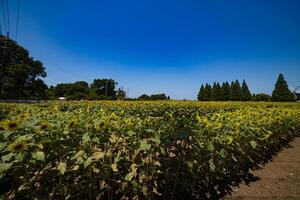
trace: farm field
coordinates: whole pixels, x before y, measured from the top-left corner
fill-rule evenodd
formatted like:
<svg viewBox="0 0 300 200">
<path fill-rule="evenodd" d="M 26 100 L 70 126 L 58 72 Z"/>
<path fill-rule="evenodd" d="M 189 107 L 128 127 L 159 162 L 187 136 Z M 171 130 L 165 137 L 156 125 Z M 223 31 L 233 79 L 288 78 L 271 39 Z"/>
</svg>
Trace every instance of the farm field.
<svg viewBox="0 0 300 200">
<path fill-rule="evenodd" d="M 1 158 L 0 167 L 0 196 L 4 199 L 147 199 L 217 199 L 222 197 L 240 182 L 251 178 L 249 171 L 266 162 L 285 145 L 300 134 L 300 103 L 225 102 L 167 101 L 88 101 L 77 102 L 55 102 L 36 104 L 22 104 L 0 103 L 0 154 Z"/>
</svg>

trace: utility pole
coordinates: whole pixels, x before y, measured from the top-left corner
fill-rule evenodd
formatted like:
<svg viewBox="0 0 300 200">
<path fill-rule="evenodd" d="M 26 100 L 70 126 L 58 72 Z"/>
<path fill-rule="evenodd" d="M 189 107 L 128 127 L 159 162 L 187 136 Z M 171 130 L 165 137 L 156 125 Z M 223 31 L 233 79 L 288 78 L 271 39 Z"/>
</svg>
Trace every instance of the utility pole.
<svg viewBox="0 0 300 200">
<path fill-rule="evenodd" d="M 105 92 L 107 98 L 107 93 L 108 81 L 106 79 L 106 83 Z"/>
</svg>

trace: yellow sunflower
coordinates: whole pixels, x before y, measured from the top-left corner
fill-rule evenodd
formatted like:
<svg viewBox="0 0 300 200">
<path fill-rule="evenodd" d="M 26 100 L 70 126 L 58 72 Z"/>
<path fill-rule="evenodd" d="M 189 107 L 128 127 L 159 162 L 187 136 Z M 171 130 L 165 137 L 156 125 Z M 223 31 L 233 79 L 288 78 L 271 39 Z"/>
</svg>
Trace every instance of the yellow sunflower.
<svg viewBox="0 0 300 200">
<path fill-rule="evenodd" d="M 6 130 L 16 130 L 17 129 L 19 125 L 18 125 L 17 121 L 6 121 L 4 124 L 3 128 Z"/>
<path fill-rule="evenodd" d="M 37 131 L 39 132 L 47 130 L 50 128 L 50 124 L 47 122 L 43 122 L 39 124 L 41 125 L 39 126 Z"/>
<path fill-rule="evenodd" d="M 27 143 L 22 141 L 21 142 L 17 142 L 9 145 L 9 150 L 12 152 L 16 153 L 21 152 L 25 150 L 27 150 Z"/>
</svg>

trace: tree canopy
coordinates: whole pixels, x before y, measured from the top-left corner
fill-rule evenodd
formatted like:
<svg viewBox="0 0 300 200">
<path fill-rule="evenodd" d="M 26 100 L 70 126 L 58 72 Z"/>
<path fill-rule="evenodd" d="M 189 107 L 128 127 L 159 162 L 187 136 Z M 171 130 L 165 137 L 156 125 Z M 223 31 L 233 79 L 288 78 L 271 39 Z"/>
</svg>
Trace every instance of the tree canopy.
<svg viewBox="0 0 300 200">
<path fill-rule="evenodd" d="M 284 78 L 283 74 L 280 73 L 278 77 L 277 81 L 275 85 L 275 88 L 272 93 L 272 101 L 276 101 L 285 102 L 295 101 L 295 98 L 292 92 L 289 90 L 288 85 Z"/>
<path fill-rule="evenodd" d="M 245 80 L 243 82 L 241 87 L 239 82 L 237 79 L 236 81 L 232 81 L 231 86 L 227 81 L 222 83 L 222 87 L 218 82 L 214 82 L 212 87 L 210 84 L 206 83 L 205 86 L 202 84 L 198 93 L 197 98 L 200 101 L 226 101 L 230 100 L 235 101 L 247 101 L 251 100 L 252 95 L 251 94 Z"/>
<path fill-rule="evenodd" d="M 41 61 L 33 59 L 29 54 L 29 51 L 19 45 L 14 41 L 4 36 L 0 35 L 0 56 L 1 60 L 0 75 L 0 99 L 46 99 L 46 94 L 47 86 L 41 78 L 46 78 L 46 71 Z"/>
</svg>

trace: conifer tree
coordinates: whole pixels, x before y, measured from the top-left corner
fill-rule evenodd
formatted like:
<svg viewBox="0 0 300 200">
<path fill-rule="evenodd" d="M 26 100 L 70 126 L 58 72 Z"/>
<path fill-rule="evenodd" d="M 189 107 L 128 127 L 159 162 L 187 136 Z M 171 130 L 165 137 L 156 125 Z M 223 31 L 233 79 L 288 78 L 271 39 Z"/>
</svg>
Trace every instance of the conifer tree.
<svg viewBox="0 0 300 200">
<path fill-rule="evenodd" d="M 210 101 L 211 99 L 211 86 L 208 84 L 206 84 L 205 89 L 205 99 L 203 100 L 207 101 Z"/>
<path fill-rule="evenodd" d="M 211 90 L 211 99 L 212 101 L 216 101 L 216 82 L 214 82 L 212 87 Z"/>
<path fill-rule="evenodd" d="M 284 78 L 283 74 L 280 73 L 278 77 L 277 81 L 275 85 L 275 88 L 272 93 L 272 101 L 287 102 L 291 101 L 295 101 L 295 98 L 293 94 L 289 89 L 287 83 Z"/>
<path fill-rule="evenodd" d="M 217 83 L 215 89 L 215 99 L 216 101 L 220 101 L 221 99 L 221 87 L 219 83 Z"/>
<path fill-rule="evenodd" d="M 244 80 L 243 79 L 242 86 L 242 99 L 240 100 L 246 101 L 250 101 L 252 96 L 247 85 L 246 81 Z"/>
<path fill-rule="evenodd" d="M 205 97 L 205 89 L 203 85 L 204 84 L 202 84 L 199 91 L 197 98 L 199 101 L 204 101 Z"/>
<path fill-rule="evenodd" d="M 230 100 L 231 88 L 228 82 L 226 81 L 227 82 L 223 82 L 221 90 L 221 99 L 222 101 L 226 101 Z"/>
<path fill-rule="evenodd" d="M 236 101 L 240 101 L 241 99 L 241 88 L 238 80 L 237 79 L 234 83 L 232 80 L 231 87 L 231 100 Z"/>
</svg>

